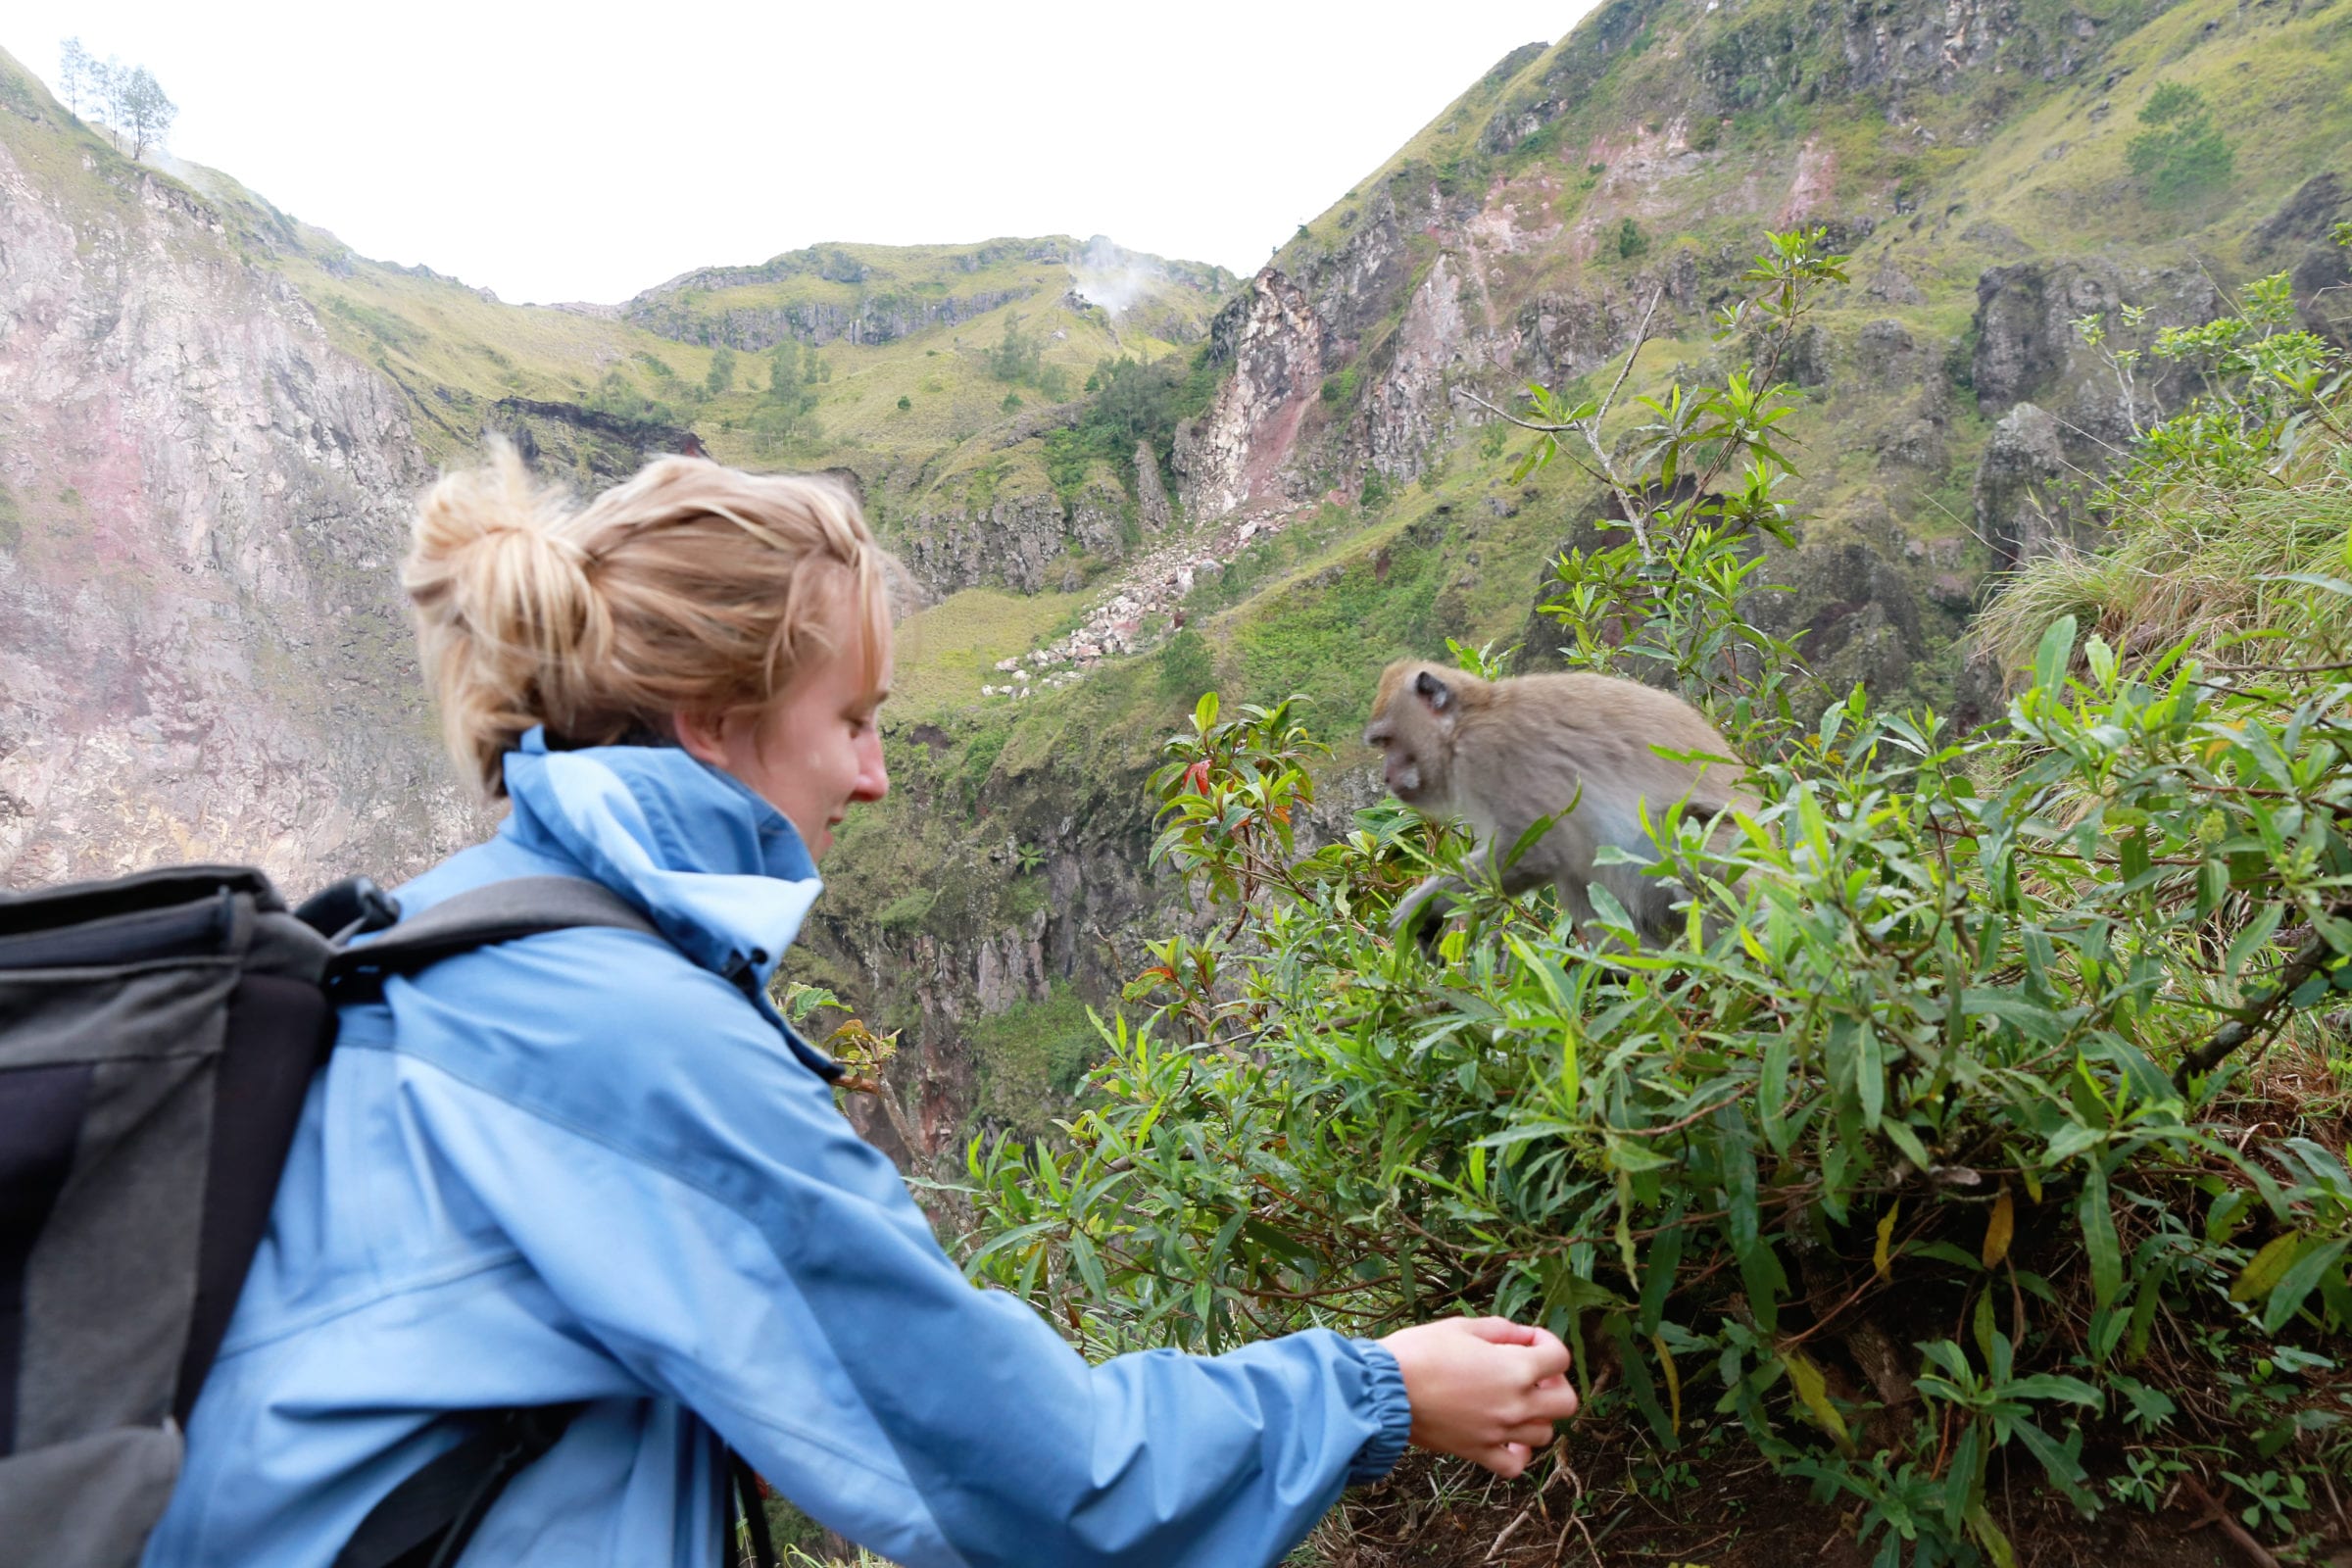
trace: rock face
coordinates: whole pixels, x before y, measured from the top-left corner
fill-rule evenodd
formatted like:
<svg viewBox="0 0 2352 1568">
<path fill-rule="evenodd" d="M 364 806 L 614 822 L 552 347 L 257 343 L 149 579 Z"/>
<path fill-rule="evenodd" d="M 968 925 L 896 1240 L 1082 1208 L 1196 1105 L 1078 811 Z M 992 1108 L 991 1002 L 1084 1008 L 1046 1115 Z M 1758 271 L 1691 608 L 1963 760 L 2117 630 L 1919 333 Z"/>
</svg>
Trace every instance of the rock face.
<svg viewBox="0 0 2352 1568">
<path fill-rule="evenodd" d="M 1028 594 L 1059 586 L 1058 564 L 1067 552 L 1071 525 L 1057 495 L 1045 491 L 994 497 L 984 504 L 959 510 L 926 511 L 913 517 L 891 541 L 904 564 L 929 593 L 942 595 L 984 583 L 999 583 Z"/>
<path fill-rule="evenodd" d="M 2200 268 L 2128 269 L 2103 258 L 2069 258 L 1989 269 L 1979 279 L 1973 379 L 1981 410 L 1995 419 L 2014 404 L 2031 398 L 2051 410 L 2071 430 L 2074 441 L 2108 447 L 2128 442 L 2135 431 L 2177 408 L 2190 390 L 2187 371 L 2144 360 L 2130 378 L 2120 375 L 2107 357 L 2089 345 L 2074 323 L 2084 317 L 2101 316 L 2113 349 L 2135 346 L 2122 314 L 2131 307 L 2147 313 L 2137 335 L 2151 339 L 2160 328 L 2199 324 L 2221 314 L 2225 301 Z"/>
<path fill-rule="evenodd" d="M 2176 412 L 2195 389 L 2185 368 L 2146 358 L 2128 369 L 2115 361 L 2114 351 L 2141 346 L 2163 327 L 2199 324 L 2220 315 L 2226 303 L 2206 273 L 2198 269 L 2129 270 L 2103 258 L 2070 258 L 1990 269 L 1979 279 L 1973 379 L 1981 413 L 1996 421 L 1973 488 L 1978 533 L 1995 552 L 1997 568 L 2011 567 L 2072 536 L 2067 508 L 2053 487 L 2064 477 L 2091 478 L 2107 470 L 2139 431 Z M 2097 315 L 2110 338 L 2104 348 L 2092 345 L 2075 322 Z M 2127 307 L 2146 313 L 2136 330 L 2123 320 Z"/>
<path fill-rule="evenodd" d="M 2072 537 L 2064 506 L 2052 493 L 2069 472 L 2065 438 L 2057 418 L 2034 403 L 2016 403 L 1995 425 L 1975 479 L 1973 498 L 1979 532 L 1994 551 L 1996 568 L 2009 569 Z"/>
<path fill-rule="evenodd" d="M 1297 446 L 1300 424 L 1316 397 L 1322 374 L 1324 330 L 1303 290 L 1269 267 L 1218 316 L 1211 329 L 1211 353 L 1233 367 L 1207 414 L 1181 432 L 1175 460 L 1188 510 L 1209 515 L 1223 514 L 1255 500 L 1285 494 L 1293 487 L 1283 468 Z"/>
<path fill-rule="evenodd" d="M 2334 223 L 2352 218 L 2352 186 L 2332 171 L 2307 179 L 2279 209 L 2254 230 L 2248 249 L 2264 266 L 2286 271 L 2302 326 L 2340 348 L 2352 348 L 2352 257 L 2331 239 Z"/>
<path fill-rule="evenodd" d="M 889 343 L 929 327 L 958 324 L 1026 296 L 1021 292 L 997 290 L 935 298 L 892 291 L 868 295 L 852 304 L 815 301 L 765 308 L 729 305 L 710 313 L 699 309 L 689 300 L 668 296 L 642 297 L 623 308 L 622 318 L 672 340 L 760 352 L 789 338 L 819 346 L 838 341 L 859 344 Z"/>
<path fill-rule="evenodd" d="M 1173 510 L 1161 480 L 1157 457 L 1149 442 L 1139 442 L 1131 460 L 1136 474 L 1140 518 L 1148 535 L 1155 536 L 1168 530 L 1174 523 Z"/>
<path fill-rule="evenodd" d="M 396 592 L 410 498 L 431 475 L 390 386 L 332 347 L 304 300 L 226 242 L 221 219 L 179 187 L 91 149 L 63 180 L 38 174 L 0 141 L 0 885 L 25 886 L 198 858 L 256 860 L 297 896 L 343 867 L 397 881 L 485 827 L 440 757 Z"/>
</svg>

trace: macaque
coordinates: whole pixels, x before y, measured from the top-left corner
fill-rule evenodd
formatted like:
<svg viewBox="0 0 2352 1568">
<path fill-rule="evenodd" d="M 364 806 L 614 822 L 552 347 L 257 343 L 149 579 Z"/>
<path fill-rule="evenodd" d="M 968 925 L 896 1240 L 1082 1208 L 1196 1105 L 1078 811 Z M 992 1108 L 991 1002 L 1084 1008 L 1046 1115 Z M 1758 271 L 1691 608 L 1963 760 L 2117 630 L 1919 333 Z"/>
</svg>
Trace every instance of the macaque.
<svg viewBox="0 0 2352 1568">
<path fill-rule="evenodd" d="M 1513 896 L 1548 880 L 1556 887 L 1563 910 L 1581 924 L 1594 918 L 1587 888 L 1596 881 L 1614 895 L 1648 940 L 1668 940 L 1681 926 L 1672 906 L 1688 895 L 1681 885 L 1632 864 L 1594 865 L 1598 846 L 1611 844 L 1650 861 L 1658 852 L 1641 824 L 1643 803 L 1653 822 L 1680 801 L 1689 814 L 1710 817 L 1732 807 L 1755 809 L 1731 748 L 1698 711 L 1678 697 L 1635 682 L 1592 673 L 1545 674 L 1493 681 L 1428 662 L 1400 661 L 1385 669 L 1364 739 L 1384 751 L 1386 783 L 1398 799 L 1428 816 L 1458 816 L 1476 833 L 1476 860 Z M 1415 888 L 1398 906 L 1393 929 L 1402 934 L 1461 886 L 1456 878 L 1436 875 Z M 1508 867 L 1499 864 L 1536 822 L 1556 815 L 1556 823 Z M 1728 760 L 1677 760 L 1652 749 Z"/>
</svg>

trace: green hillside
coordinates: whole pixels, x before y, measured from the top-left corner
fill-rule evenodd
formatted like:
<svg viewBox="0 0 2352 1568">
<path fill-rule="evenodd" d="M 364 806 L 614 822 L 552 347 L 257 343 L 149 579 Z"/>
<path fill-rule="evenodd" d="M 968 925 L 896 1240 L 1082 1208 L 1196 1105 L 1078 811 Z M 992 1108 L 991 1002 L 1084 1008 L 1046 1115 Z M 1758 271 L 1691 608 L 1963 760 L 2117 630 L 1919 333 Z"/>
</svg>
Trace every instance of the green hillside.
<svg viewBox="0 0 2352 1568">
<path fill-rule="evenodd" d="M 1941 9 L 1890 11 L 1882 60 L 1806 7 L 1619 0 L 1551 48 L 1516 52 L 1282 249 L 1271 266 L 1317 314 L 1323 356 L 1295 418 L 1289 488 L 1250 505 L 1282 525 L 1236 549 L 1157 621 L 1158 649 L 1031 699 L 978 698 L 984 652 L 1020 632 L 1040 647 L 1068 628 L 1043 612 L 982 647 L 965 631 L 941 648 L 972 674 L 916 674 L 897 716 L 899 794 L 847 842 L 827 873 L 840 893 L 820 969 L 923 1050 L 920 1093 L 948 1125 L 1005 1068 L 987 1040 L 885 977 L 1044 924 L 1045 971 L 985 1008 L 1050 1008 L 1065 990 L 1106 997 L 1135 973 L 1168 893 L 1137 875 L 1151 834 L 1139 792 L 1158 747 L 1205 686 L 1235 703 L 1309 694 L 1316 731 L 1340 745 L 1321 772 L 1340 802 L 1369 799 L 1370 756 L 1349 743 L 1382 663 L 1403 654 L 1446 658 L 1446 640 L 1519 648 L 1514 668 L 1544 667 L 1565 633 L 1538 612 L 1562 547 L 1601 543 L 1605 496 L 1563 465 L 1513 482 L 1526 442 L 1459 395 L 1517 410 L 1525 380 L 1597 395 L 1614 379 L 1646 301 L 1659 309 L 1609 429 L 1630 448 L 1646 416 L 1632 399 L 1737 364 L 1746 336 L 1717 341 L 1714 321 L 1768 228 L 1822 225 L 1853 281 L 1826 297 L 1781 373 L 1800 391 L 1788 430 L 1793 544 L 1773 547 L 1751 613 L 1799 647 L 1795 701 L 1812 710 L 1862 683 L 1880 703 L 1923 700 L 1968 723 L 1998 715 L 2000 672 L 1963 656 L 1966 627 L 2021 543 L 2002 528 L 2079 538 L 2068 500 L 2121 445 L 2112 368 L 2081 344 L 2069 318 L 2145 305 L 2147 328 L 2204 318 L 2248 278 L 2305 265 L 2336 268 L 2323 218 L 2352 216 L 2323 175 L 2352 175 L 2352 6 L 2028 8 L 2001 29 L 1973 9 L 1954 47 Z M 2140 109 L 2162 82 L 2202 92 L 2235 163 L 2227 180 L 2166 200 L 2127 166 Z M 2009 485 L 1987 453 L 2021 391 L 2056 410 L 2063 440 L 2049 480 Z M 1185 362 L 1213 387 L 1185 425 L 1197 441 L 1247 368 L 1250 284 Z M 1409 397 L 1428 413 L 1423 445 L 1388 445 L 1383 425 Z M 1459 280 L 1460 326 L 1431 337 L 1432 278 Z M 2184 393 L 2148 370 L 2147 415 Z"/>
</svg>

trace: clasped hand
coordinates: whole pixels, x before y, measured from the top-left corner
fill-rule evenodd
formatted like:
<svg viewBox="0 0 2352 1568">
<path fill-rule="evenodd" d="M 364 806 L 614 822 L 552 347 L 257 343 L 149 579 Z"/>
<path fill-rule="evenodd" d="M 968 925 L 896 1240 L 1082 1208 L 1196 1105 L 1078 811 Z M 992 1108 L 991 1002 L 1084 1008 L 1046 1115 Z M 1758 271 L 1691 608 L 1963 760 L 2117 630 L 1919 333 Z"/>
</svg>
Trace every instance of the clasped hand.
<svg viewBox="0 0 2352 1568">
<path fill-rule="evenodd" d="M 1537 1449 L 1550 1443 L 1553 1423 L 1576 1415 L 1580 1401 L 1567 1377 L 1572 1357 L 1559 1338 L 1546 1330 L 1488 1317 L 1445 1319 L 1400 1330 L 1381 1341 L 1399 1363 L 1411 1406 L 1410 1442 L 1418 1446 L 1471 1460 L 1509 1480 L 1521 1475 Z"/>
</svg>

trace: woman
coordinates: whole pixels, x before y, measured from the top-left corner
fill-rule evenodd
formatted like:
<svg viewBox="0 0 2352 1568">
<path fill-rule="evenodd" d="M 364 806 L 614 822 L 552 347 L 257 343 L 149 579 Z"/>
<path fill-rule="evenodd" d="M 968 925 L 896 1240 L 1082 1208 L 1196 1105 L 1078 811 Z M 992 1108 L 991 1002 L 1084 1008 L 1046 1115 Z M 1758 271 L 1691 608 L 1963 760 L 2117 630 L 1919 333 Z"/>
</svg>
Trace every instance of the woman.
<svg viewBox="0 0 2352 1568">
<path fill-rule="evenodd" d="M 939 1247 L 893 1166 L 854 1135 L 827 1088 L 834 1069 L 773 1013 L 763 987 L 820 890 L 815 868 L 846 812 L 888 792 L 874 715 L 892 681 L 884 560 L 848 494 L 821 479 L 749 476 L 701 460 L 663 459 L 578 512 L 536 489 L 505 449 L 485 470 L 445 478 L 423 501 L 405 576 L 450 746 L 466 772 L 513 807 L 499 832 L 401 890 L 406 914 L 490 881 L 548 873 L 596 880 L 647 913 L 665 940 L 611 928 L 557 931 L 456 957 L 344 1010 L 338 1049 L 312 1090 L 268 1233 L 189 1428 L 185 1475 L 145 1559 L 152 1568 L 324 1568 L 381 1497 L 468 1433 L 468 1410 L 581 1404 L 554 1446 L 500 1494 L 462 1561 L 527 1568 L 718 1564 L 727 1447 L 822 1523 L 904 1564 L 1256 1564 L 1279 1559 L 1349 1483 L 1383 1475 L 1408 1440 L 1515 1475 L 1575 1403 L 1556 1338 L 1494 1320 L 1429 1323 L 1372 1343 L 1315 1330 L 1208 1358 L 1153 1350 L 1089 1366 L 1025 1303 L 969 1286 Z"/>
</svg>

